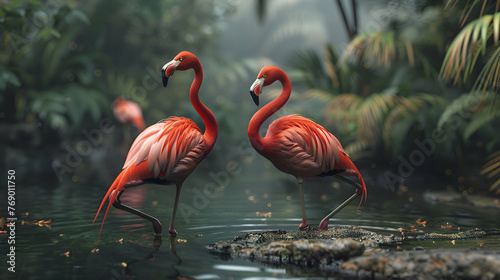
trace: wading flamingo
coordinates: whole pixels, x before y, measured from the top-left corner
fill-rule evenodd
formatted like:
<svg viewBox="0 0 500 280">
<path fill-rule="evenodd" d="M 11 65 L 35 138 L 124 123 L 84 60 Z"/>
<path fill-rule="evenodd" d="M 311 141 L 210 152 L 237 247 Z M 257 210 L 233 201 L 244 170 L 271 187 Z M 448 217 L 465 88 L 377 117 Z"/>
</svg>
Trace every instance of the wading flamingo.
<svg viewBox="0 0 500 280">
<path fill-rule="evenodd" d="M 115 117 L 122 123 L 127 124 L 131 124 L 137 127 L 139 131 L 143 131 L 146 127 L 140 106 L 136 102 L 126 100 L 124 97 L 120 96 L 113 102 L 113 112 Z"/>
<path fill-rule="evenodd" d="M 181 117 L 170 117 L 147 128 L 136 138 L 127 156 L 123 169 L 106 193 L 98 209 L 94 222 L 107 199 L 109 202 L 100 229 L 99 238 L 112 202 L 116 208 L 124 210 L 139 216 L 152 222 L 156 237 L 162 234 L 162 228 L 158 219 L 147 214 L 122 204 L 119 199 L 123 191 L 127 188 L 149 183 L 164 185 L 176 185 L 176 191 L 175 200 L 169 230 L 170 235 L 177 235 L 174 225 L 181 187 L 184 181 L 213 148 L 217 138 L 218 130 L 216 119 L 209 109 L 201 102 L 198 96 L 203 77 L 202 67 L 197 57 L 190 52 L 182 51 L 174 59 L 163 66 L 161 70 L 164 85 L 166 88 L 168 79 L 177 70 L 182 70 L 194 69 L 195 77 L 190 89 L 190 99 L 193 106 L 204 121 L 206 128 L 204 134 L 192 120 Z"/>
<path fill-rule="evenodd" d="M 259 134 L 259 129 L 264 122 L 284 105 L 290 97 L 291 91 L 290 81 L 284 71 L 279 68 L 271 66 L 266 66 L 259 72 L 257 80 L 250 86 L 250 92 L 255 104 L 259 106 L 259 97 L 264 86 L 268 86 L 276 81 L 280 81 L 283 88 L 279 96 L 255 113 L 249 123 L 248 132 L 249 139 L 253 147 L 262 155 L 269 160 L 281 171 L 295 176 L 299 183 L 302 211 L 302 221 L 299 230 L 308 226 L 303 191 L 303 179 L 312 177 L 333 176 L 356 187 L 355 193 L 324 218 L 319 225 L 319 229 L 326 229 L 330 218 L 360 195 L 366 199 L 366 187 L 363 179 L 356 167 L 349 158 L 337 138 L 322 127 L 309 119 L 296 115 L 285 116 L 277 119 L 270 124 L 264 139 Z M 343 177 L 344 176 L 356 176 L 361 185 Z"/>
</svg>

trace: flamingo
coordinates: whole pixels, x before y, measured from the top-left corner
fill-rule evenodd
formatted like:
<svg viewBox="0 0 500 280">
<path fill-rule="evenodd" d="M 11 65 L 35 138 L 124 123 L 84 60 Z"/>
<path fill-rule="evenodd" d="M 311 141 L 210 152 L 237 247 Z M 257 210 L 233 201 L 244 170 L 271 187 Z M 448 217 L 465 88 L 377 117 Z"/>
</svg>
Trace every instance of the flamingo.
<svg viewBox="0 0 500 280">
<path fill-rule="evenodd" d="M 143 131 L 146 127 L 140 106 L 136 102 L 126 100 L 123 96 L 119 96 L 113 103 L 113 111 L 114 115 L 120 122 L 125 124 L 130 123 L 135 126 L 140 130 L 138 131 Z"/>
<path fill-rule="evenodd" d="M 329 219 L 356 198 L 360 195 L 366 199 L 366 188 L 363 178 L 344 150 L 337 138 L 321 126 L 309 119 L 296 115 L 285 116 L 277 119 L 269 125 L 266 135 L 263 139 L 259 133 L 259 129 L 268 118 L 284 106 L 291 94 L 291 86 L 290 81 L 284 71 L 279 68 L 271 66 L 266 66 L 260 71 L 256 80 L 250 87 L 250 93 L 256 105 L 259 105 L 259 97 L 264 87 L 270 85 L 276 81 L 280 81 L 282 85 L 282 90 L 281 94 L 254 114 L 248 126 L 248 137 L 253 147 L 262 155 L 273 163 L 275 167 L 281 171 L 295 176 L 299 184 L 302 212 L 302 221 L 298 229 L 303 229 L 308 226 L 303 191 L 303 179 L 316 177 L 333 176 L 356 187 L 355 193 L 336 208 L 320 222 L 319 229 L 327 229 Z M 356 176 L 361 184 L 356 183 L 342 176 Z"/>
<path fill-rule="evenodd" d="M 101 226 L 98 239 L 99 239 L 112 202 L 113 206 L 139 216 L 152 222 L 155 235 L 160 237 L 162 233 L 161 223 L 154 217 L 121 203 L 120 197 L 124 190 L 128 188 L 148 183 L 177 186 L 173 210 L 168 232 L 173 236 L 178 235 L 174 225 L 181 187 L 185 180 L 214 147 L 218 133 L 217 121 L 212 113 L 200 100 L 198 94 L 203 78 L 203 71 L 199 60 L 195 55 L 185 50 L 176 56 L 173 60 L 165 64 L 161 69 L 163 85 L 167 86 L 168 78 L 172 76 L 177 69 L 181 71 L 193 69 L 195 73 L 195 77 L 190 89 L 190 99 L 193 106 L 203 120 L 206 128 L 204 134 L 192 120 L 182 117 L 170 117 L 147 128 L 136 138 L 127 156 L 123 169 L 106 193 L 99 207 L 93 223 L 94 223 L 107 199 L 109 202 Z"/>
</svg>

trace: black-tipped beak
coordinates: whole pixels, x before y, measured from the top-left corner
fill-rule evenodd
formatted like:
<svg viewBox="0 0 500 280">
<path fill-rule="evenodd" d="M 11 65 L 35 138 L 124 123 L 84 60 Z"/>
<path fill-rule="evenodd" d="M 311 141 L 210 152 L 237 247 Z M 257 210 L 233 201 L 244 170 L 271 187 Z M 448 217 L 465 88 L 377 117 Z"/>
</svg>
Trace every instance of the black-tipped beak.
<svg viewBox="0 0 500 280">
<path fill-rule="evenodd" d="M 162 68 L 161 72 L 162 70 L 162 79 L 164 87 L 166 87 L 168 83 L 168 77 L 166 75 L 165 69 L 164 71 Z"/>
<path fill-rule="evenodd" d="M 259 96 L 256 94 L 255 93 L 253 90 L 250 90 L 250 93 L 252 98 L 254 102 L 258 107 L 259 104 Z"/>
<path fill-rule="evenodd" d="M 164 87 L 166 87 L 168 82 L 168 78 L 173 75 L 177 67 L 180 63 L 180 60 L 172 60 L 164 65 L 162 68 L 162 79 Z"/>
<path fill-rule="evenodd" d="M 259 104 L 259 97 L 262 92 L 262 88 L 264 84 L 264 77 L 260 77 L 262 78 L 258 78 L 251 86 L 250 89 L 250 93 L 254 102 L 258 107 Z"/>
</svg>

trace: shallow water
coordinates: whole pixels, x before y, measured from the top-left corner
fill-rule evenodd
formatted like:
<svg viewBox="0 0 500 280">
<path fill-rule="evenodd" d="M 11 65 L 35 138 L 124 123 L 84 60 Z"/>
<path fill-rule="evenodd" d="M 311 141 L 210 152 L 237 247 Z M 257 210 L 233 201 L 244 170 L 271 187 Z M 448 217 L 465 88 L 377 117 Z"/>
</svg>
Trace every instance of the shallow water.
<svg viewBox="0 0 500 280">
<path fill-rule="evenodd" d="M 180 235 L 171 240 L 166 233 L 170 219 L 175 188 L 171 186 L 146 185 L 127 190 L 122 197 L 122 202 L 159 218 L 162 222 L 165 231 L 161 246 L 155 244 L 150 223 L 120 210 L 112 209 L 105 223 L 101 238 L 97 241 L 102 214 L 98 218 L 95 226 L 91 224 L 102 197 L 111 182 L 107 180 L 97 180 L 91 184 L 67 181 L 58 186 L 32 185 L 17 186 L 16 228 L 15 235 L 16 273 L 9 272 L 5 264 L 0 271 L 0 278 L 19 279 L 259 279 L 280 279 L 300 276 L 288 268 L 271 267 L 246 260 L 223 260 L 209 253 L 204 247 L 208 244 L 250 232 L 283 229 L 289 231 L 296 230 L 301 220 L 300 204 L 297 185 L 293 178 L 271 171 L 271 175 L 255 176 L 243 172 L 237 176 L 220 176 L 218 182 L 206 167 L 196 171 L 186 182 L 181 193 L 181 205 L 177 217 L 176 228 Z M 421 192 L 398 194 L 371 186 L 367 197 L 357 213 L 358 200 L 347 207 L 330 220 L 330 226 L 357 226 L 380 233 L 400 235 L 401 229 L 409 230 L 413 224 L 418 231 L 443 233 L 474 228 L 489 228 L 498 227 L 497 209 L 481 209 L 465 204 L 458 206 L 428 203 L 421 198 Z M 332 184 L 333 180 L 305 181 L 306 206 L 310 225 L 317 226 L 322 218 L 352 193 L 352 187 Z M 461 240 L 453 244 L 449 241 L 437 242 L 416 242 L 401 244 L 402 249 L 410 249 L 416 246 L 433 247 L 500 249 L 500 239 L 496 237 L 487 237 L 480 240 Z M 0 234 L 3 259 L 8 251 L 6 244 L 8 233 Z M 426 228 L 416 223 L 418 218 L 426 222 Z M 313 268 L 308 275 L 316 275 Z"/>
</svg>

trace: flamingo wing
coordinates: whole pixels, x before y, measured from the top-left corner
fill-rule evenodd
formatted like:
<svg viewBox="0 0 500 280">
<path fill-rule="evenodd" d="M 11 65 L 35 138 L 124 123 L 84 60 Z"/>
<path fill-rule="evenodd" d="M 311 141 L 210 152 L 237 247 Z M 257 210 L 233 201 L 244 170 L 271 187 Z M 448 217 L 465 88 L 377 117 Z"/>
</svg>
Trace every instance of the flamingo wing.
<svg viewBox="0 0 500 280">
<path fill-rule="evenodd" d="M 154 178 L 158 178 L 161 174 L 168 177 L 179 164 L 188 165 L 193 170 L 204 155 L 204 141 L 202 132 L 196 124 L 189 119 L 180 117 L 171 117 L 149 127 L 140 134 L 134 142 L 127 156 L 123 169 L 127 169 L 129 166 L 138 165 L 142 162 L 147 161 L 149 172 L 153 173 Z"/>
<path fill-rule="evenodd" d="M 321 126 L 309 119 L 296 115 L 290 115 L 278 119 L 272 123 L 269 127 L 268 133 L 271 132 L 275 135 L 274 138 L 278 137 L 280 143 L 283 145 L 281 149 L 286 150 L 297 160 L 313 164 L 319 168 L 321 172 L 329 172 L 336 169 L 335 167 L 341 163 L 341 158 L 347 155 L 338 139 Z"/>
</svg>

